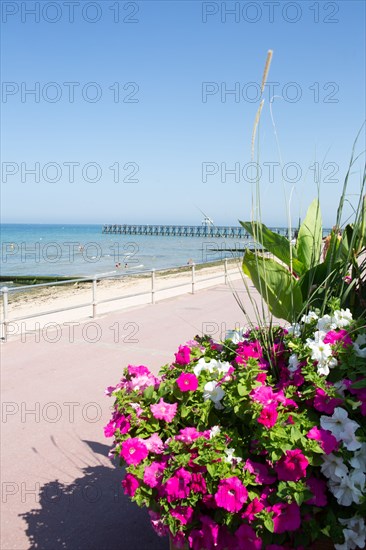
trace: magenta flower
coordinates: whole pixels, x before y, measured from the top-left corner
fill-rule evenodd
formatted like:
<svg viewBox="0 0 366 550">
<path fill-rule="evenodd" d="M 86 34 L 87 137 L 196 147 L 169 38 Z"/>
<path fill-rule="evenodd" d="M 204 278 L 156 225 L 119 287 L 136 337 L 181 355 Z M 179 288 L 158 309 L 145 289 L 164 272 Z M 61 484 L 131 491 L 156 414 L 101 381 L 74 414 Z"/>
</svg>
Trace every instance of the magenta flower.
<svg viewBox="0 0 366 550">
<path fill-rule="evenodd" d="M 278 395 L 273 391 L 272 387 L 268 386 L 262 384 L 251 391 L 250 396 L 253 400 L 262 404 L 268 406 L 278 401 Z"/>
<path fill-rule="evenodd" d="M 262 546 L 262 542 L 260 538 L 258 538 L 253 528 L 245 524 L 243 524 L 236 530 L 235 535 L 237 542 L 237 548 L 240 550 L 261 550 Z"/>
<path fill-rule="evenodd" d="M 301 524 L 300 511 L 299 507 L 294 501 L 290 504 L 282 503 L 276 504 L 268 509 L 273 512 L 274 532 L 277 533 L 284 533 L 288 531 L 293 531 L 298 530 Z"/>
<path fill-rule="evenodd" d="M 121 434 L 126 434 L 130 429 L 130 424 L 128 420 L 125 416 L 121 415 L 116 411 L 113 415 L 112 419 L 104 428 L 104 433 L 105 437 L 112 437 L 117 429 L 119 429 Z"/>
<path fill-rule="evenodd" d="M 302 478 L 306 476 L 306 469 L 309 463 L 306 457 L 305 457 L 300 449 L 286 451 L 285 455 L 281 457 L 281 458 L 275 467 L 277 474 L 279 480 L 286 481 L 297 481 Z"/>
<path fill-rule="evenodd" d="M 307 434 L 307 438 L 318 441 L 323 450 L 327 455 L 333 452 L 338 446 L 338 441 L 329 430 L 325 430 L 321 428 L 314 426 Z"/>
<path fill-rule="evenodd" d="M 142 365 L 138 366 L 128 365 L 127 369 L 130 376 L 140 376 L 147 375 L 151 374 L 150 371 L 147 367 Z"/>
<path fill-rule="evenodd" d="M 201 515 L 200 518 L 202 526 L 203 538 L 203 548 L 218 548 L 218 542 L 220 526 L 209 516 Z"/>
<path fill-rule="evenodd" d="M 152 488 L 156 487 L 160 482 L 163 473 L 165 468 L 165 464 L 155 461 L 145 468 L 144 475 L 143 479 L 145 484 Z"/>
<path fill-rule="evenodd" d="M 306 501 L 307 504 L 312 504 L 316 506 L 321 507 L 326 506 L 328 502 L 326 494 L 327 488 L 326 481 L 315 477 L 310 477 L 306 482 L 310 490 L 314 496 Z"/>
<path fill-rule="evenodd" d="M 247 490 L 242 483 L 237 477 L 231 477 L 221 480 L 219 483 L 218 490 L 215 495 L 215 499 L 217 506 L 225 509 L 230 512 L 239 512 L 244 504 L 247 500 L 248 496 Z"/>
<path fill-rule="evenodd" d="M 207 489 L 205 480 L 201 473 L 197 472 L 199 473 L 192 473 L 192 479 L 190 487 L 191 487 L 192 492 L 198 493 L 197 492 L 204 494 L 207 493 Z"/>
<path fill-rule="evenodd" d="M 139 486 L 139 482 L 136 477 L 129 473 L 127 473 L 125 477 L 122 481 L 121 483 L 124 489 L 124 493 L 129 496 L 133 497 L 136 491 Z"/>
<path fill-rule="evenodd" d="M 164 448 L 164 444 L 160 437 L 159 437 L 157 433 L 153 433 L 149 438 L 144 440 L 147 447 L 150 453 L 151 452 L 156 454 L 160 454 L 163 452 Z"/>
<path fill-rule="evenodd" d="M 127 440 L 122 443 L 121 453 L 120 453 L 123 458 L 128 465 L 137 465 L 147 457 L 149 452 L 144 442 L 141 438 L 132 438 Z"/>
<path fill-rule="evenodd" d="M 148 510 L 148 511 L 153 529 L 154 529 L 158 536 L 162 536 L 160 537 L 166 536 L 169 534 L 169 530 L 167 526 L 165 525 L 161 519 L 161 517 L 158 513 L 151 510 Z"/>
<path fill-rule="evenodd" d="M 248 358 L 252 357 L 257 359 L 261 358 L 263 354 L 260 342 L 257 340 L 254 342 L 249 343 L 247 342 L 241 342 L 238 344 L 236 352 L 237 352 L 236 363 L 243 364 L 247 362 Z"/>
<path fill-rule="evenodd" d="M 198 385 L 198 380 L 196 376 L 194 374 L 190 373 L 182 373 L 177 380 L 177 384 L 179 388 L 182 392 L 190 391 L 194 391 L 197 389 Z"/>
<path fill-rule="evenodd" d="M 324 343 L 335 344 L 339 342 L 341 342 L 343 347 L 345 348 L 351 345 L 353 345 L 353 342 L 348 332 L 344 329 L 341 329 L 337 331 L 332 330 L 328 332 L 327 333 L 324 338 Z"/>
<path fill-rule="evenodd" d="M 183 468 L 179 468 L 171 478 L 166 481 L 165 485 L 165 489 L 167 496 L 168 501 L 170 502 L 173 500 L 186 498 L 190 494 L 190 489 L 189 485 L 192 476 L 191 473 Z"/>
<path fill-rule="evenodd" d="M 249 523 L 255 520 L 256 518 L 255 516 L 264 509 L 264 505 L 258 498 L 254 498 L 248 505 L 245 511 L 241 516 L 243 519 L 247 519 Z"/>
<path fill-rule="evenodd" d="M 176 357 L 175 363 L 179 365 L 186 365 L 190 363 L 190 348 L 187 346 L 179 346 L 178 352 L 176 353 L 175 354 L 175 359 Z"/>
<path fill-rule="evenodd" d="M 192 427 L 187 427 L 185 428 L 180 430 L 179 435 L 175 436 L 175 439 L 183 442 L 187 444 L 191 443 L 198 438 L 204 435 L 203 434 L 203 433 L 196 430 L 196 428 Z"/>
<path fill-rule="evenodd" d="M 191 522 L 192 520 L 194 511 L 192 507 L 188 506 L 178 506 L 171 511 L 171 516 L 175 517 L 181 524 L 186 525 L 186 524 Z"/>
<path fill-rule="evenodd" d="M 317 388 L 313 403 L 314 408 L 319 411 L 331 415 L 334 413 L 334 409 L 339 406 L 343 404 L 343 400 L 339 398 L 334 398 L 330 396 L 321 388 Z"/>
<path fill-rule="evenodd" d="M 267 485 L 268 484 L 273 484 L 276 480 L 276 476 L 270 475 L 268 471 L 268 467 L 264 464 L 253 461 L 251 459 L 247 459 L 245 463 L 244 469 L 248 470 L 250 473 L 254 473 L 256 475 L 255 480 L 258 483 Z"/>
<path fill-rule="evenodd" d="M 266 406 L 262 409 L 261 413 L 257 420 L 259 423 L 263 424 L 266 428 L 270 428 L 274 426 L 277 420 L 278 416 L 278 415 L 275 404 L 271 404 L 273 405 Z"/>
<path fill-rule="evenodd" d="M 155 419 L 164 420 L 168 423 L 172 421 L 176 414 L 177 410 L 177 403 L 170 404 L 165 402 L 162 397 L 157 405 L 150 405 L 150 409 Z"/>
</svg>

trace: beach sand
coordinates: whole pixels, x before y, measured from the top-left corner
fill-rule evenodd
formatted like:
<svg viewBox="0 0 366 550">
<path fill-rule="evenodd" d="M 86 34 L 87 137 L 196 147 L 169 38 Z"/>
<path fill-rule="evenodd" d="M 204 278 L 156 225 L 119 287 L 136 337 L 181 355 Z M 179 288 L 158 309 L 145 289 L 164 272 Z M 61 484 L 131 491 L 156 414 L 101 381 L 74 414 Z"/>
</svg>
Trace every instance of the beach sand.
<svg viewBox="0 0 366 550">
<path fill-rule="evenodd" d="M 26 331 L 41 330 L 45 327 L 52 329 L 52 324 L 60 324 L 93 318 L 93 307 L 92 282 L 79 282 L 65 285 L 40 287 L 17 293 L 10 292 L 8 300 L 7 329 L 8 338 L 18 337 Z M 151 289 L 152 285 L 151 272 L 143 275 L 131 275 L 113 279 L 103 278 L 97 281 L 96 302 L 96 318 L 112 312 L 151 303 L 152 299 Z M 192 293 L 192 269 L 188 267 L 183 269 L 155 271 L 154 296 L 155 302 L 188 293 Z M 194 288 L 195 292 L 225 282 L 225 271 L 223 262 L 217 265 L 206 266 L 202 265 L 195 267 L 195 281 Z M 237 261 L 228 261 L 227 280 L 228 284 L 242 278 L 241 263 Z M 0 320 L 3 324 L 4 317 L 3 304 L 0 303 Z"/>
</svg>

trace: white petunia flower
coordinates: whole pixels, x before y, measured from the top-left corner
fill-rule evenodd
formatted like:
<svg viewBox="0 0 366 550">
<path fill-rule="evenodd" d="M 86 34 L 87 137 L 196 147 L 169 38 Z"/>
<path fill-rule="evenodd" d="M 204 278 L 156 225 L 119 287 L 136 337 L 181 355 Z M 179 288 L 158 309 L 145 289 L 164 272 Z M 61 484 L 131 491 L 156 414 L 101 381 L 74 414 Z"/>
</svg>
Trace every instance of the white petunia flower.
<svg viewBox="0 0 366 550">
<path fill-rule="evenodd" d="M 235 449 L 233 448 L 226 448 L 225 451 L 226 457 L 224 457 L 224 461 L 228 463 L 232 464 L 234 460 L 238 463 L 242 462 L 242 458 L 234 455 L 235 451 Z"/>
<path fill-rule="evenodd" d="M 301 334 L 301 328 L 299 323 L 293 323 L 291 326 L 287 327 L 286 328 L 286 329 L 290 335 L 292 335 L 295 337 L 299 337 Z"/>
<path fill-rule="evenodd" d="M 329 369 L 335 366 L 338 362 L 332 356 L 332 349 L 330 344 L 323 342 L 326 332 L 319 330 L 314 333 L 314 339 L 307 338 L 306 343 L 307 347 L 311 349 L 311 358 L 318 363 L 317 368 L 318 374 L 327 376 L 329 373 Z"/>
<path fill-rule="evenodd" d="M 342 478 L 348 475 L 348 469 L 344 462 L 342 458 L 331 453 L 328 455 L 323 456 L 323 463 L 321 466 L 321 471 L 325 477 L 334 481 L 338 482 Z"/>
<path fill-rule="evenodd" d="M 346 410 L 339 407 L 335 407 L 334 411 L 332 416 L 328 416 L 322 415 L 320 418 L 320 424 L 323 429 L 328 430 L 335 436 L 338 441 L 344 440 L 342 439 L 342 432 L 347 440 L 350 436 L 351 430 L 355 431 L 359 426 L 356 422 L 348 418 L 348 414 Z"/>
<path fill-rule="evenodd" d="M 320 331 L 324 331 L 326 332 L 334 328 L 335 328 L 335 326 L 333 322 L 333 319 L 328 315 L 324 315 L 323 317 L 318 319 L 317 326 L 317 327 Z"/>
<path fill-rule="evenodd" d="M 366 358 L 366 334 L 359 334 L 357 338 L 353 344 L 354 351 L 357 356 L 362 358 Z"/>
<path fill-rule="evenodd" d="M 356 451 L 361 449 L 362 445 L 355 434 L 355 431 L 360 427 L 355 421 L 351 421 L 346 424 L 345 429 L 340 435 L 340 438 L 345 446 L 349 451 Z"/>
<path fill-rule="evenodd" d="M 343 531 L 344 536 L 345 540 L 344 544 L 335 544 L 335 550 L 353 550 L 358 547 L 359 548 L 365 548 L 365 543 L 366 533 L 364 520 L 360 517 L 354 516 L 353 518 L 345 519 L 339 519 L 339 522 L 347 527 Z"/>
<path fill-rule="evenodd" d="M 295 354 L 291 354 L 289 358 L 289 363 L 288 370 L 292 373 L 296 371 L 297 370 L 300 363 L 298 359 L 298 358 L 297 354 L 293 353 Z"/>
<path fill-rule="evenodd" d="M 244 341 L 244 339 L 243 335 L 245 330 L 244 328 L 240 328 L 239 330 L 229 330 L 226 332 L 225 339 L 231 339 L 234 344 L 238 344 L 240 342 Z"/>
<path fill-rule="evenodd" d="M 366 474 L 366 443 L 362 443 L 360 449 L 355 452 L 354 451 L 354 456 L 351 458 L 349 462 L 352 467 L 361 471 Z"/>
<path fill-rule="evenodd" d="M 195 366 L 193 370 L 195 375 L 198 377 L 201 373 L 203 371 L 209 371 L 211 374 L 215 368 L 218 362 L 217 360 L 213 359 L 212 359 L 208 362 L 205 361 L 205 358 L 201 357 Z"/>
<path fill-rule="evenodd" d="M 336 326 L 336 328 L 343 328 L 349 325 L 352 321 L 352 314 L 349 309 L 348 307 L 346 310 L 341 309 L 334 312 L 334 315 L 332 320 L 333 322 Z"/>
<path fill-rule="evenodd" d="M 221 430 L 219 426 L 213 426 L 211 429 L 209 434 L 210 438 L 211 439 L 216 436 L 221 432 Z"/>
<path fill-rule="evenodd" d="M 318 320 L 318 316 L 315 312 L 311 311 L 307 314 L 309 315 L 303 315 L 301 319 L 301 322 L 307 324 L 308 324 L 313 320 Z"/>
<path fill-rule="evenodd" d="M 221 409 L 219 408 L 223 408 L 221 402 L 220 404 L 221 399 L 225 396 L 225 391 L 219 386 L 214 382 L 209 382 L 205 384 L 203 396 L 204 400 L 208 400 L 209 399 L 214 403 L 216 408 Z"/>
<path fill-rule="evenodd" d="M 351 474 L 343 477 L 338 481 L 330 480 L 328 484 L 330 490 L 336 498 L 338 503 L 343 506 L 350 506 L 354 502 L 359 505 L 365 486 L 366 476 L 361 472 L 353 470 Z"/>
</svg>

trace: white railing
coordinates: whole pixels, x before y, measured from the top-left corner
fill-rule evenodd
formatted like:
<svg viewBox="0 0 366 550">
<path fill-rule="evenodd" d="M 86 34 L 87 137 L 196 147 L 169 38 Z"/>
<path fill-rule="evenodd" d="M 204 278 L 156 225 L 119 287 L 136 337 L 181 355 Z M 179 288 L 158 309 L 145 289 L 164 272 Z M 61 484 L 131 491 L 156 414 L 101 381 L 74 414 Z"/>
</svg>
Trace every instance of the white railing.
<svg viewBox="0 0 366 550">
<path fill-rule="evenodd" d="M 206 282 L 207 281 L 220 278 L 224 275 L 224 283 L 228 284 L 228 259 L 223 259 L 224 273 L 218 274 L 196 280 L 196 267 L 195 262 L 188 266 L 180 266 L 158 270 L 154 269 L 136 272 L 132 274 L 114 275 L 95 275 L 92 277 L 88 277 L 29 285 L 12 287 L 9 288 L 5 286 L 0 288 L 0 292 L 3 302 L 3 317 L 1 321 L 2 333 L 1 340 L 6 342 L 8 337 L 8 328 L 9 324 L 37 317 L 59 313 L 66 311 L 80 308 L 91 307 L 91 314 L 94 319 L 97 315 L 97 306 L 106 303 L 151 294 L 151 303 L 156 304 L 156 294 L 168 290 L 190 285 L 192 295 L 195 291 L 196 283 Z M 14 292 L 27 291 L 45 287 L 79 283 L 92 282 L 91 289 L 91 301 L 86 303 L 70 305 L 67 307 L 40 312 L 32 314 L 9 318 L 9 295 Z M 98 281 L 105 279 L 119 279 L 143 274 L 150 275 L 151 281 L 151 285 L 149 290 L 97 300 L 97 287 Z M 162 274 L 173 269 L 179 274 L 179 270 L 187 269 L 191 269 L 191 276 L 190 281 L 182 282 L 160 288 L 156 287 L 156 273 Z M 203 267 L 208 266 L 212 263 L 217 264 L 217 261 L 205 263 Z"/>
</svg>

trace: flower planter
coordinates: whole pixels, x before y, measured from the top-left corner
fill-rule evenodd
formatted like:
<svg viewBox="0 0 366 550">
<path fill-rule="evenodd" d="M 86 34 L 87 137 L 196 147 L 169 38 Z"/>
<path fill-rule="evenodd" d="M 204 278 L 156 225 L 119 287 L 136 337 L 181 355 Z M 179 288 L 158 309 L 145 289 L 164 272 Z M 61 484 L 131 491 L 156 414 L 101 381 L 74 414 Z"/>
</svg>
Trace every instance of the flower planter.
<svg viewBox="0 0 366 550">
<path fill-rule="evenodd" d="M 334 550 L 334 544 L 330 541 L 319 540 L 312 545 L 310 550 Z M 183 548 L 178 548 L 173 542 L 171 538 L 170 539 L 170 550 L 189 550 L 189 547 L 187 543 Z M 221 550 L 223 549 L 219 549 L 217 550 Z"/>
</svg>

